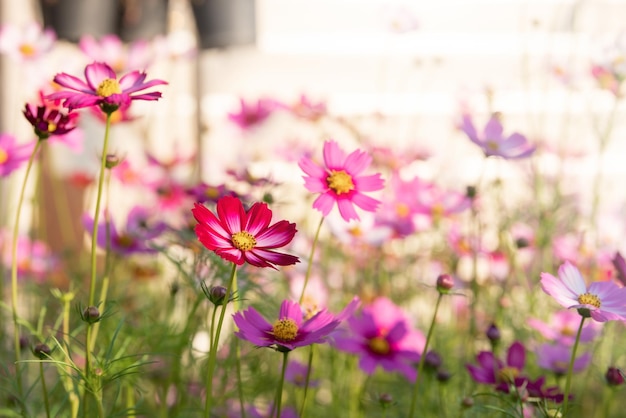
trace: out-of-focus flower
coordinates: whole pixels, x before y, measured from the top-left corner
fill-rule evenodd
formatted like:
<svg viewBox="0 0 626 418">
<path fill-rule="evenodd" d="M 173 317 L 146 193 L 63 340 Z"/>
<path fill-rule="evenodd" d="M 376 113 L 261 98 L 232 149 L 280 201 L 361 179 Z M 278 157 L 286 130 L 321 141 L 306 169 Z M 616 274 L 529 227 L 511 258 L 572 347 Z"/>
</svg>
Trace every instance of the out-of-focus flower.
<svg viewBox="0 0 626 418">
<path fill-rule="evenodd" d="M 297 102 L 296 102 L 290 106 L 286 106 L 288 110 L 292 112 L 297 117 L 309 120 L 313 122 L 317 121 L 323 117 L 327 114 L 327 108 L 325 102 L 321 102 L 315 103 L 310 100 L 306 95 L 302 94 Z"/>
<path fill-rule="evenodd" d="M 354 314 L 348 318 L 345 332 L 338 333 L 334 344 L 337 349 L 360 356 L 359 366 L 365 373 L 372 374 L 378 366 L 389 372 L 397 371 L 401 373 L 409 380 L 413 381 L 416 377 L 416 369 L 415 365 L 419 360 L 425 344 L 425 338 L 419 331 L 412 329 L 407 316 L 403 311 L 387 298 L 379 297 L 363 308 L 360 314 Z"/>
<path fill-rule="evenodd" d="M 115 124 L 133 121 L 137 118 L 130 112 L 131 107 L 130 102 L 125 104 L 121 104 L 120 107 L 113 111 L 110 115 L 110 120 L 111 124 Z M 102 122 L 105 122 L 107 115 L 98 108 L 94 107 L 90 107 L 89 110 L 96 118 Z"/>
<path fill-rule="evenodd" d="M 567 373 L 571 356 L 571 347 L 558 344 L 543 344 L 538 347 L 536 352 L 537 356 L 537 362 L 538 366 L 544 369 L 549 370 L 559 376 L 563 376 Z M 591 361 L 591 354 L 587 352 L 574 359 L 573 372 L 576 373 L 580 372 L 587 368 Z"/>
<path fill-rule="evenodd" d="M 242 129 L 247 130 L 256 127 L 266 120 L 275 110 L 281 106 L 278 102 L 270 99 L 260 99 L 252 104 L 247 103 L 243 98 L 240 98 L 240 110 L 237 112 L 228 114 L 228 119 L 237 125 Z"/>
<path fill-rule="evenodd" d="M 82 36 L 79 42 L 79 47 L 82 52 L 93 61 L 104 62 L 118 74 L 120 74 L 131 71 L 144 71 L 151 65 L 155 58 L 155 52 L 151 44 L 144 40 L 134 41 L 127 46 L 117 35 L 111 34 L 102 36 L 99 41 L 90 35 L 86 35 Z"/>
<path fill-rule="evenodd" d="M 126 255 L 138 253 L 152 253 L 157 251 L 150 245 L 150 241 L 158 237 L 164 232 L 166 228 L 165 224 L 154 219 L 154 213 L 147 208 L 139 206 L 134 206 L 128 214 L 126 225 L 124 231 L 119 231 L 113 222 L 107 222 L 106 218 L 98 224 L 98 238 L 97 243 L 100 248 L 107 248 L 107 228 L 110 241 L 109 244 L 112 252 L 119 255 Z M 86 214 L 83 219 L 83 223 L 87 231 L 91 234 L 93 227 L 93 218 Z"/>
<path fill-rule="evenodd" d="M 375 213 L 376 224 L 388 227 L 392 230 L 394 237 L 405 237 L 411 235 L 419 229 L 416 223 L 415 216 L 418 212 L 418 205 L 419 205 L 417 189 L 421 180 L 416 177 L 408 181 L 403 180 L 397 175 L 392 175 L 390 182 L 390 186 L 386 191 L 385 197 L 382 201 L 381 208 Z"/>
<path fill-rule="evenodd" d="M 307 372 L 309 373 L 307 364 L 305 364 L 295 360 L 290 360 L 287 365 L 285 373 L 285 380 L 299 387 L 304 387 L 306 383 Z M 318 385 L 318 381 L 310 379 L 309 383 L 309 387 L 314 387 Z"/>
<path fill-rule="evenodd" d="M 20 168 L 23 163 L 29 159 L 34 149 L 35 143 L 33 141 L 23 144 L 18 144 L 17 140 L 14 136 L 7 134 L 0 134 L 0 177 L 5 177 L 14 171 Z"/>
<path fill-rule="evenodd" d="M 33 279 L 40 283 L 48 278 L 59 264 L 59 260 L 52 252 L 46 243 L 36 240 L 32 240 L 26 236 L 19 236 L 17 242 L 17 267 L 18 277 Z M 3 264 L 8 268 L 12 265 L 12 258 L 9 234 L 2 231 L 0 234 L 0 247 L 3 251 L 2 258 Z"/>
<path fill-rule="evenodd" d="M 186 190 L 187 194 L 193 198 L 195 202 L 202 203 L 208 203 L 206 202 L 216 203 L 220 199 L 225 196 L 230 196 L 237 197 L 237 193 L 234 192 L 227 189 L 226 185 L 222 184 L 216 186 L 203 182 L 200 183 Z"/>
<path fill-rule="evenodd" d="M 609 367 L 606 372 L 605 376 L 607 383 L 611 386 L 619 386 L 624 384 L 625 380 L 623 372 L 619 368 L 613 367 Z"/>
<path fill-rule="evenodd" d="M 43 30 L 41 26 L 36 22 L 32 22 L 21 28 L 11 24 L 4 25 L 0 30 L 0 52 L 9 55 L 10 57 L 19 61 L 33 61 L 42 57 L 52 49 L 56 40 L 56 35 L 54 31 L 50 29 Z"/>
<path fill-rule="evenodd" d="M 50 136 L 66 134 L 76 128 L 79 115 L 78 113 L 73 113 L 65 114 L 54 108 L 43 105 L 38 106 L 30 103 L 26 103 L 23 113 L 27 120 L 33 127 L 35 133 L 40 140 L 48 139 Z"/>
<path fill-rule="evenodd" d="M 296 232 L 296 225 L 285 220 L 281 220 L 270 226 L 272 218 L 272 212 L 265 203 L 255 203 L 247 212 L 244 208 L 242 203 L 237 197 L 225 196 L 217 202 L 217 216 L 203 205 L 196 203 L 191 211 L 198 222 L 195 228 L 196 233 L 201 243 L 207 248 L 226 260 L 242 266 L 245 262 L 258 267 L 270 267 L 291 265 L 299 262 L 298 257 L 274 251 L 276 249 L 284 246 L 291 242 Z"/>
<path fill-rule="evenodd" d="M 591 74 L 596 80 L 600 88 L 608 90 L 616 96 L 621 96 L 621 87 L 626 77 L 626 32 L 623 32 L 602 47 L 596 49 L 600 52 L 593 60 L 594 62 L 591 67 Z"/>
<path fill-rule="evenodd" d="M 620 288 L 615 283 L 606 281 L 600 282 L 594 282 L 587 286 L 579 270 L 569 262 L 566 262 L 558 268 L 558 279 L 548 273 L 541 273 L 541 286 L 544 292 L 551 296 L 562 306 L 566 308 L 575 308 L 583 316 L 589 316 L 600 323 L 611 320 L 626 320 L 626 288 Z"/>
<path fill-rule="evenodd" d="M 528 325 L 540 332 L 542 336 L 550 342 L 554 342 L 560 345 L 573 346 L 580 321 L 580 315 L 572 311 L 558 311 L 552 315 L 548 323 L 546 323 L 535 318 L 528 319 Z M 599 325 L 595 322 L 587 322 L 581 331 L 580 342 L 591 342 L 600 333 Z"/>
<path fill-rule="evenodd" d="M 381 190 L 384 186 L 384 182 L 379 173 L 371 175 L 361 175 L 370 165 L 372 158 L 365 151 L 355 150 L 347 156 L 335 141 L 325 141 L 323 150 L 324 160 L 323 167 L 308 158 L 302 158 L 299 162 L 299 166 L 304 172 L 305 187 L 311 192 L 320 194 L 313 203 L 313 207 L 321 212 L 324 217 L 328 215 L 336 203 L 344 220 L 349 221 L 353 219 L 360 220 L 354 206 L 355 205 L 366 211 L 374 212 L 381 202 L 366 195 L 363 193 Z"/>
<path fill-rule="evenodd" d="M 335 315 L 324 309 L 320 311 L 312 317 L 305 320 L 301 306 L 295 302 L 287 300 L 282 302 L 278 318 L 272 325 L 266 321 L 255 309 L 251 307 L 243 311 L 237 312 L 232 316 L 239 330 L 235 335 L 260 347 L 272 347 L 280 351 L 290 351 L 298 347 L 319 343 L 324 343 L 329 335 L 340 323 L 344 318 L 339 315 Z"/>
<path fill-rule="evenodd" d="M 503 136 L 503 127 L 497 115 L 495 115 L 490 118 L 485 127 L 482 136 L 478 135 L 470 116 L 466 114 L 463 118 L 461 129 L 468 136 L 470 140 L 481 148 L 487 157 L 494 156 L 499 156 L 508 159 L 519 159 L 527 157 L 533 154 L 536 148 L 535 146 L 529 144 L 528 140 L 522 135 L 518 133 L 514 133 L 507 137 Z"/>
<path fill-rule="evenodd" d="M 417 182 L 418 188 L 413 192 L 417 194 L 417 203 L 415 209 L 416 213 L 426 216 L 432 224 L 436 224 L 445 218 L 455 214 L 460 213 L 471 207 L 473 201 L 465 195 L 467 194 L 445 190 L 435 184 L 423 182 Z"/>
<path fill-rule="evenodd" d="M 626 261 L 618 250 L 614 255 L 612 259 L 613 266 L 617 272 L 617 278 L 622 285 L 622 286 L 626 286 Z"/>
<path fill-rule="evenodd" d="M 54 82 L 67 89 L 45 96 L 51 100 L 63 100 L 63 105 L 70 110 L 87 107 L 98 106 L 106 113 L 111 113 L 120 108 L 129 104 L 133 100 L 146 100 L 150 101 L 157 100 L 162 96 L 161 92 L 136 93 L 154 86 L 168 83 L 158 79 L 145 81 L 147 74 L 139 71 L 134 71 L 122 76 L 118 81 L 117 76 L 111 67 L 104 63 L 95 62 L 86 66 L 84 71 L 86 82 L 74 76 L 64 73 L 57 74 L 54 78 Z"/>
</svg>

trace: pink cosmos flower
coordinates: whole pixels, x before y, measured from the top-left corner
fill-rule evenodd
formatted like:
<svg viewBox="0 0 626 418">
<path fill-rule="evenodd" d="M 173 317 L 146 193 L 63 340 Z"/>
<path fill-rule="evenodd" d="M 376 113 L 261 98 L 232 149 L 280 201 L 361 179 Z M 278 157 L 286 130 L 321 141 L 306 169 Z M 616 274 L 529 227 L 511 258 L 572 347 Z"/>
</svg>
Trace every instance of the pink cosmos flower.
<svg viewBox="0 0 626 418">
<path fill-rule="evenodd" d="M 302 94 L 297 102 L 287 107 L 295 116 L 315 122 L 324 117 L 327 113 L 327 107 L 325 102 L 321 102 L 315 103 L 310 100 L 306 95 Z"/>
<path fill-rule="evenodd" d="M 436 224 L 442 219 L 464 211 L 472 206 L 472 200 L 466 194 L 454 191 L 444 190 L 435 184 L 417 181 L 415 184 L 419 187 L 414 191 L 417 195 L 417 202 L 414 209 L 416 213 L 427 216 L 432 223 Z"/>
<path fill-rule="evenodd" d="M 18 277 L 23 278 L 27 277 L 35 280 L 40 283 L 44 282 L 59 265 L 59 259 L 53 253 L 45 242 L 33 240 L 26 236 L 19 236 L 17 243 L 17 265 Z M 2 250 L 2 262 L 8 269 L 12 263 L 11 248 L 9 234 L 0 230 L 0 247 Z"/>
<path fill-rule="evenodd" d="M 100 38 L 100 41 L 89 35 L 82 36 L 79 42 L 79 49 L 92 60 L 106 63 L 110 67 L 118 74 L 137 70 L 142 71 L 146 70 L 155 59 L 155 52 L 150 43 L 144 40 L 135 41 L 126 46 L 118 36 L 113 34 L 109 34 Z"/>
<path fill-rule="evenodd" d="M 52 136 L 66 134 L 75 129 L 78 121 L 79 113 L 74 113 L 64 114 L 54 107 L 43 105 L 38 105 L 27 103 L 23 112 L 24 116 L 33 127 L 35 133 L 39 139 L 46 139 Z"/>
<path fill-rule="evenodd" d="M 228 113 L 228 119 L 240 127 L 240 128 L 245 130 L 253 128 L 257 126 L 267 119 L 280 105 L 278 102 L 270 99 L 259 99 L 255 104 L 249 104 L 245 102 L 243 98 L 240 98 L 240 109 L 237 113 Z"/>
<path fill-rule="evenodd" d="M 571 347 L 558 344 L 554 345 L 550 344 L 543 344 L 537 348 L 537 363 L 539 367 L 553 372 L 558 376 L 563 376 L 567 373 L 570 359 L 571 357 Z M 573 372 L 577 373 L 582 371 L 587 368 L 591 361 L 591 354 L 587 352 L 577 357 L 574 361 Z"/>
<path fill-rule="evenodd" d="M 366 152 L 355 150 L 347 156 L 335 141 L 326 141 L 323 148 L 324 166 L 320 166 L 308 158 L 302 158 L 299 162 L 299 166 L 304 172 L 305 187 L 312 193 L 321 193 L 313 203 L 313 207 L 321 212 L 324 217 L 328 215 L 336 202 L 343 220 L 348 222 L 352 219 L 360 220 L 354 206 L 356 205 L 365 211 L 375 212 L 380 202 L 362 193 L 380 190 L 384 187 L 384 182 L 379 173 L 371 175 L 361 175 L 371 163 L 372 159 Z"/>
<path fill-rule="evenodd" d="M 370 304 L 364 307 L 359 315 L 353 315 L 348 318 L 346 332 L 336 335 L 334 346 L 339 350 L 355 354 L 360 356 L 359 366 L 365 373 L 372 374 L 378 366 L 389 372 L 398 371 L 411 381 L 416 378 L 416 369 L 415 365 L 419 360 L 425 344 L 425 338 L 419 331 L 413 330 L 405 313 L 388 299 L 380 296 Z"/>
<path fill-rule="evenodd" d="M 393 231 L 393 237 L 405 237 L 412 234 L 418 230 L 418 225 L 414 216 L 418 213 L 417 209 L 419 204 L 417 191 L 419 188 L 420 179 L 416 177 L 408 181 L 401 179 L 399 175 L 392 175 L 390 182 L 390 186 L 380 208 L 376 214 L 376 224 L 388 227 Z"/>
<path fill-rule="evenodd" d="M 511 345 L 507 351 L 506 363 L 502 361 L 489 351 L 481 351 L 476 357 L 477 364 L 467 364 L 466 367 L 472 378 L 475 382 L 492 385 L 498 390 L 508 393 L 509 389 L 509 385 L 513 384 L 518 387 L 522 386 L 528 379 L 522 375 L 523 370 L 525 366 L 526 356 L 525 348 L 522 343 L 516 341 Z"/>
<path fill-rule="evenodd" d="M 161 92 L 151 92 L 139 94 L 135 93 L 157 85 L 168 84 L 164 81 L 156 79 L 145 82 L 147 74 L 139 71 L 134 71 L 123 76 L 119 80 L 111 67 L 104 63 L 95 62 L 86 66 L 84 71 L 86 82 L 66 73 L 57 74 L 54 78 L 54 82 L 67 89 L 45 96 L 50 100 L 63 100 L 63 105 L 70 110 L 87 107 L 98 106 L 107 113 L 111 113 L 119 108 L 129 104 L 133 100 L 158 100 L 161 96 Z"/>
<path fill-rule="evenodd" d="M 543 337 L 549 341 L 558 343 L 560 345 L 572 346 L 574 344 L 577 331 L 580 321 L 580 315 L 572 311 L 556 311 L 547 323 L 535 318 L 528 319 L 528 325 L 538 331 Z M 587 322 L 583 327 L 580 338 L 580 342 L 591 342 L 598 334 L 600 330 L 597 322 Z"/>
<path fill-rule="evenodd" d="M 201 243 L 207 248 L 226 260 L 241 265 L 245 262 L 258 267 L 270 267 L 291 265 L 299 262 L 298 257 L 274 251 L 274 249 L 287 245 L 293 238 L 296 232 L 296 225 L 285 220 L 280 221 L 270 226 L 272 218 L 272 212 L 265 203 L 255 203 L 249 210 L 245 210 L 241 201 L 237 197 L 225 196 L 217 202 L 217 216 L 202 204 L 196 203 L 192 211 L 193 215 L 198 222 L 195 228 L 196 234 Z"/>
<path fill-rule="evenodd" d="M 468 136 L 470 140 L 481 148 L 487 157 L 492 156 L 499 156 L 508 159 L 519 159 L 527 157 L 533 154 L 536 148 L 528 143 L 527 138 L 518 133 L 514 133 L 507 137 L 503 136 L 503 127 L 499 119 L 496 115 L 492 116 L 484 128 L 483 135 L 479 137 L 470 116 L 466 114 L 463 118 L 461 129 Z"/>
<path fill-rule="evenodd" d="M 0 53 L 4 53 L 19 61 L 33 61 L 42 57 L 52 49 L 56 40 L 56 35 L 54 31 L 49 29 L 43 30 L 41 26 L 36 22 L 33 22 L 21 28 L 14 25 L 5 25 L 0 30 Z"/>
<path fill-rule="evenodd" d="M 260 347 L 272 347 L 280 351 L 290 351 L 296 348 L 313 344 L 326 342 L 329 335 L 341 322 L 346 317 L 352 313 L 358 303 L 358 299 L 354 299 L 339 315 L 334 315 L 325 309 L 321 310 L 313 316 L 305 320 L 301 306 L 296 302 L 284 300 L 281 305 L 278 319 L 272 325 L 268 322 L 252 307 L 234 314 L 233 318 L 239 330 L 235 335 Z"/>
<path fill-rule="evenodd" d="M 19 169 L 22 164 L 29 159 L 34 149 L 35 143 L 34 141 L 24 144 L 18 144 L 17 140 L 14 136 L 7 134 L 0 134 L 0 177 L 6 177 L 15 170 Z"/>
<path fill-rule="evenodd" d="M 582 276 L 577 268 L 569 262 L 565 262 L 558 268 L 558 279 L 548 273 L 541 273 L 541 286 L 544 292 L 551 296 L 562 306 L 566 308 L 575 308 L 583 316 L 590 317 L 599 322 L 603 322 L 611 320 L 626 320 L 626 288 L 620 288 L 613 282 L 606 281 L 594 282 L 587 286 Z"/>
</svg>

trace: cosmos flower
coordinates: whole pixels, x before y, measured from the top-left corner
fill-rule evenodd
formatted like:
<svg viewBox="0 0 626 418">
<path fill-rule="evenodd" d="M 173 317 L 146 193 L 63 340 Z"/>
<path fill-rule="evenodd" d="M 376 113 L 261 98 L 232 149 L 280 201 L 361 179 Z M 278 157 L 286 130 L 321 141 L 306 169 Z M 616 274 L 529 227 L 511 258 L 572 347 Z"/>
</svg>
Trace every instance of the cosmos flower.
<svg viewBox="0 0 626 418">
<path fill-rule="evenodd" d="M 620 288 L 613 282 L 608 281 L 594 282 L 587 286 L 579 270 L 569 262 L 566 262 L 559 267 L 557 278 L 548 273 L 541 273 L 541 286 L 544 292 L 551 296 L 562 306 L 566 308 L 575 308 L 583 316 L 590 317 L 599 322 L 603 322 L 611 320 L 626 320 L 626 288 Z"/>
<path fill-rule="evenodd" d="M 112 34 L 108 34 L 101 37 L 99 41 L 90 35 L 83 35 L 80 40 L 78 45 L 81 51 L 91 59 L 95 61 L 104 62 L 118 74 L 136 70 L 142 71 L 148 68 L 154 60 L 156 56 L 151 44 L 144 40 L 138 40 L 131 43 L 127 46 L 124 43 L 117 35 Z"/>
<path fill-rule="evenodd" d="M 45 139 L 55 135 L 63 135 L 75 129 L 79 115 L 78 113 L 73 113 L 65 114 L 52 107 L 44 105 L 36 105 L 27 103 L 23 112 L 24 116 L 33 127 L 35 133 L 39 139 Z"/>
<path fill-rule="evenodd" d="M 196 203 L 192 211 L 193 215 L 198 222 L 195 228 L 198 238 L 204 246 L 226 260 L 242 266 L 245 262 L 258 267 L 270 267 L 291 265 L 299 262 L 298 257 L 274 251 L 274 249 L 282 247 L 290 243 L 296 232 L 296 225 L 285 220 L 280 221 L 270 226 L 272 218 L 272 212 L 265 203 L 256 203 L 246 212 L 240 199 L 230 196 L 225 196 L 217 202 L 217 216 L 202 204 Z"/>
<path fill-rule="evenodd" d="M 480 351 L 476 357 L 477 364 L 467 364 L 466 367 L 472 378 L 475 382 L 491 385 L 495 385 L 496 389 L 508 393 L 509 389 L 509 385 L 513 384 L 519 388 L 527 379 L 523 377 L 522 372 L 525 366 L 526 358 L 525 348 L 522 343 L 516 341 L 511 345 L 507 351 L 506 363 L 496 357 L 493 352 L 487 351 Z"/>
<path fill-rule="evenodd" d="M 542 344 L 537 349 L 536 354 L 538 366 L 544 369 L 549 370 L 556 374 L 558 376 L 563 376 L 567 373 L 570 359 L 571 357 L 571 347 L 558 344 Z M 587 352 L 577 357 L 574 361 L 573 372 L 576 373 L 583 371 L 591 362 L 591 354 Z"/>
<path fill-rule="evenodd" d="M 540 332 L 543 337 L 551 342 L 555 342 L 560 345 L 571 346 L 574 344 L 577 331 L 580 321 L 580 317 L 576 312 L 570 311 L 558 311 L 553 314 L 547 323 L 535 318 L 528 319 L 528 325 Z M 599 334 L 600 328 L 598 323 L 594 322 L 587 322 L 583 327 L 580 337 L 580 342 L 591 342 Z"/>
<path fill-rule="evenodd" d="M 461 130 L 468 136 L 470 140 L 482 149 L 486 157 L 495 156 L 499 156 L 506 159 L 519 159 L 527 157 L 533 154 L 535 150 L 535 146 L 530 145 L 525 137 L 518 133 L 514 133 L 507 137 L 503 136 L 503 127 L 497 115 L 493 115 L 487 123 L 484 129 L 482 136 L 479 137 L 471 119 L 470 115 L 464 115 L 461 127 Z"/>
<path fill-rule="evenodd" d="M 353 300 L 340 315 L 334 315 L 325 309 L 321 310 L 305 321 L 301 307 L 296 301 L 284 300 L 281 305 L 278 319 L 272 324 L 266 321 L 255 309 L 251 307 L 243 311 L 237 312 L 232 316 L 239 330 L 235 335 L 260 347 L 273 347 L 280 351 L 290 351 L 296 348 L 313 344 L 326 342 L 328 336 L 341 322 L 349 314 L 356 308 L 357 300 Z"/>
<path fill-rule="evenodd" d="M 287 107 L 295 116 L 312 121 L 313 122 L 317 121 L 323 117 L 327 114 L 327 107 L 325 102 L 312 102 L 306 95 L 302 94 L 297 102 Z"/>
<path fill-rule="evenodd" d="M 336 202 L 343 220 L 348 222 L 352 219 L 360 220 L 354 207 L 354 204 L 364 210 L 372 212 L 376 211 L 380 201 L 365 195 L 364 192 L 370 192 L 380 190 L 384 187 L 384 182 L 379 173 L 371 175 L 361 175 L 371 163 L 372 159 L 366 152 L 355 150 L 347 156 L 335 141 L 326 141 L 323 148 L 324 166 L 319 165 L 308 158 L 302 158 L 299 162 L 299 166 L 304 172 L 305 187 L 311 192 L 320 194 L 313 203 L 313 207 L 321 212 L 324 217 L 328 215 Z"/>
<path fill-rule="evenodd" d="M 133 100 L 146 100 L 151 101 L 158 100 L 161 96 L 161 92 L 136 93 L 154 86 L 168 83 L 164 81 L 156 79 L 145 82 L 147 74 L 139 71 L 133 71 L 123 76 L 118 80 L 115 72 L 106 63 L 95 62 L 86 66 L 84 71 L 86 82 L 74 76 L 64 73 L 57 74 L 54 78 L 54 82 L 67 89 L 45 96 L 50 100 L 63 100 L 63 105 L 70 110 L 87 107 L 98 106 L 106 113 L 111 113 L 119 108 L 129 104 Z"/>
<path fill-rule="evenodd" d="M 125 229 L 119 232 L 114 222 L 109 222 L 110 248 L 113 253 L 120 255 L 126 255 L 138 253 L 153 253 L 157 250 L 150 246 L 150 241 L 163 233 L 166 228 L 165 224 L 159 221 L 155 221 L 153 214 L 148 208 L 138 206 L 134 206 L 128 214 Z M 107 224 L 106 220 L 102 220 L 98 225 L 98 238 L 97 245 L 102 248 L 107 248 Z M 93 229 L 93 218 L 86 214 L 83 219 L 83 223 L 87 231 L 91 233 Z"/>
<path fill-rule="evenodd" d="M 294 360 L 290 360 L 287 365 L 285 373 L 285 380 L 299 387 L 304 387 L 306 382 L 306 377 L 308 372 L 308 368 L 307 364 Z M 309 380 L 309 387 L 315 387 L 320 383 L 316 380 Z"/>
<path fill-rule="evenodd" d="M 245 130 L 253 128 L 259 125 L 269 117 L 280 105 L 280 104 L 273 100 L 269 99 L 259 99 L 256 103 L 252 104 L 247 103 L 243 98 L 240 98 L 240 109 L 237 113 L 228 113 L 228 119 L 237 125 L 242 129 Z"/>
<path fill-rule="evenodd" d="M 42 29 L 41 25 L 35 22 L 31 22 L 23 27 L 19 27 L 11 24 L 4 25 L 0 30 L 0 53 L 4 53 L 19 61 L 33 61 L 42 57 L 52 49 L 56 40 L 56 35 L 54 31 L 50 29 Z"/>
<path fill-rule="evenodd" d="M 626 261 L 618 250 L 614 255 L 611 261 L 617 273 L 617 278 L 622 285 L 622 286 L 626 286 Z"/>
<path fill-rule="evenodd" d="M 0 177 L 5 177 L 14 171 L 20 168 L 23 163 L 29 159 L 34 149 L 35 142 L 29 142 L 25 144 L 18 144 L 17 140 L 14 136 L 7 134 L 0 134 Z"/>
<path fill-rule="evenodd" d="M 27 236 L 19 236 L 17 242 L 17 265 L 18 277 L 23 278 L 27 277 L 35 280 L 40 283 L 45 281 L 59 265 L 59 260 L 46 243 L 38 240 L 32 240 Z M 4 231 L 0 231 L 0 246 L 2 259 L 1 263 L 9 269 L 12 263 L 12 258 L 10 240 L 10 234 Z"/>
<path fill-rule="evenodd" d="M 420 332 L 411 328 L 407 315 L 387 298 L 379 297 L 370 304 L 364 307 L 360 313 L 350 316 L 347 320 L 347 329 L 335 337 L 334 346 L 340 350 L 360 356 L 359 366 L 365 373 L 373 374 L 378 366 L 389 372 L 397 371 L 401 373 L 409 380 L 413 381 L 416 377 L 416 365 L 425 344 L 425 338 Z"/>
<path fill-rule="evenodd" d="M 430 223 L 437 224 L 442 219 L 450 216 L 454 214 L 460 213 L 471 207 L 473 201 L 466 194 L 455 191 L 445 190 L 433 183 L 429 183 L 421 181 L 415 181 L 414 183 L 417 187 L 414 191 L 417 197 L 417 201 L 413 209 L 415 213 L 420 214 L 429 218 Z"/>
</svg>

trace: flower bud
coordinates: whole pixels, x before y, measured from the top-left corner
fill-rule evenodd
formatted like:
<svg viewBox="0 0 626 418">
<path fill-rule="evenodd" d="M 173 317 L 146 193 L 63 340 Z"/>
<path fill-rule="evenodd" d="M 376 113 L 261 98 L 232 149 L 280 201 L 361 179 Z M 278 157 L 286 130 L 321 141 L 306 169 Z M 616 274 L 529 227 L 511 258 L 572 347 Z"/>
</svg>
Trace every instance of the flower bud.
<svg viewBox="0 0 626 418">
<path fill-rule="evenodd" d="M 474 186 L 467 186 L 466 191 L 466 195 L 468 198 L 473 199 L 477 196 L 477 188 Z"/>
<path fill-rule="evenodd" d="M 625 381 L 624 376 L 620 369 L 615 367 L 609 367 L 605 375 L 606 380 L 608 385 L 613 386 L 618 386 L 624 384 Z"/>
<path fill-rule="evenodd" d="M 379 397 L 379 402 L 381 405 L 382 407 L 387 406 L 393 403 L 393 398 L 391 394 L 387 393 L 381 393 Z"/>
<path fill-rule="evenodd" d="M 84 309 L 82 317 L 84 321 L 90 324 L 97 323 L 100 319 L 100 313 L 97 307 L 93 306 L 91 306 Z"/>
<path fill-rule="evenodd" d="M 218 306 L 223 304 L 225 299 L 227 290 L 225 287 L 221 286 L 212 286 L 209 290 L 207 295 L 209 299 L 214 305 Z"/>
<path fill-rule="evenodd" d="M 49 346 L 43 343 L 37 343 L 33 348 L 33 354 L 41 360 L 43 360 L 49 357 L 51 353 L 51 350 Z"/>
<path fill-rule="evenodd" d="M 452 376 L 452 375 L 449 371 L 440 368 L 437 373 L 436 377 L 439 382 L 444 383 L 448 382 Z"/>
<path fill-rule="evenodd" d="M 489 327 L 486 332 L 486 336 L 492 344 L 498 343 L 501 338 L 501 334 L 498 327 L 494 324 L 492 323 Z"/>
<path fill-rule="evenodd" d="M 461 402 L 462 407 L 466 409 L 471 408 L 474 404 L 474 399 L 471 397 L 465 397 Z"/>
<path fill-rule="evenodd" d="M 105 159 L 105 166 L 107 169 L 111 169 L 117 166 L 121 161 L 121 159 L 117 156 L 113 154 L 107 154 L 106 158 Z"/>
<path fill-rule="evenodd" d="M 448 293 L 454 286 L 454 280 L 450 275 L 446 274 L 442 274 L 438 276 L 436 284 L 437 290 L 441 293 Z"/>
<path fill-rule="evenodd" d="M 429 368 L 436 370 L 437 369 L 441 366 L 442 362 L 441 356 L 437 353 L 431 350 L 426 353 L 424 361 L 424 365 Z"/>
<path fill-rule="evenodd" d="M 530 243 L 528 239 L 523 237 L 522 237 L 515 239 L 515 244 L 518 249 L 526 248 L 529 247 Z"/>
</svg>

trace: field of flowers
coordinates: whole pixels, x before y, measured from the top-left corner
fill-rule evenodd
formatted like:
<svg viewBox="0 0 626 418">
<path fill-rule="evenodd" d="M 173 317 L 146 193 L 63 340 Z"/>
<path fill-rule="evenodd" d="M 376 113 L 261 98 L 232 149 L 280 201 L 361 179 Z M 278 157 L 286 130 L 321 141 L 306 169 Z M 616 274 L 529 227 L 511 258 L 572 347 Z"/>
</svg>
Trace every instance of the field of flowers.
<svg viewBox="0 0 626 418">
<path fill-rule="evenodd" d="M 371 128 L 386 115 L 337 116 L 323 103 L 304 94 L 291 101 L 268 98 L 241 98 L 239 107 L 222 116 L 221 123 L 238 129 L 241 138 L 213 146 L 209 156 L 175 148 L 166 159 L 147 138 L 122 153 L 127 127 L 154 118 L 149 108 L 168 100 L 169 81 L 150 74 L 153 61 L 165 58 L 166 43 L 124 43 L 114 35 L 79 40 L 80 57 L 49 77 L 41 69 L 57 43 L 54 32 L 34 24 L 24 28 L 6 24 L 0 32 L 0 53 L 29 78 L 27 102 L 15 102 L 11 126 L 28 125 L 29 136 L 0 132 L 0 415 L 4 417 L 409 417 L 621 417 L 624 410 L 626 287 L 624 195 L 607 196 L 603 166 L 577 171 L 586 152 L 602 158 L 617 137 L 626 68 L 626 50 L 619 39 L 601 60 L 590 63 L 587 82 L 612 105 L 612 112 L 593 119 L 595 137 L 554 141 L 507 126 L 507 115 L 491 105 L 492 91 L 484 94 L 490 115 L 477 115 L 466 102 L 450 120 L 460 146 L 481 158 L 475 174 L 462 182 L 438 181 L 462 166 L 439 165 L 441 150 L 424 140 L 406 145 L 377 143 Z M 278 118 L 315 133 L 314 139 L 286 138 L 275 128 L 275 145 L 245 144 L 245 136 Z M 57 175 L 60 148 L 69 166 L 97 168 Z M 97 144 L 92 153 L 78 154 L 86 143 Z M 218 168 L 223 171 L 217 182 L 206 174 Z"/>
</svg>

